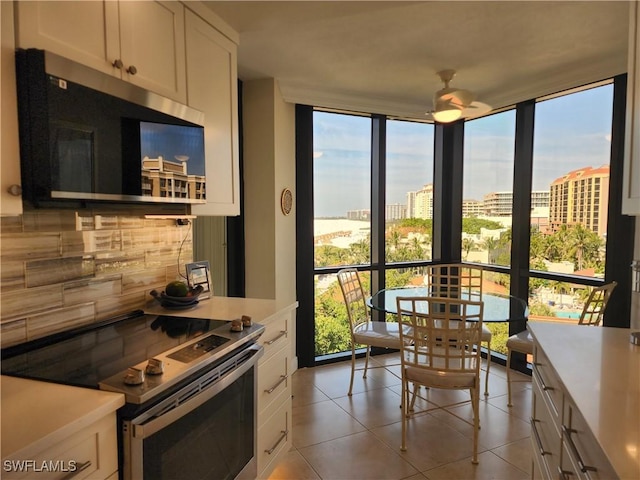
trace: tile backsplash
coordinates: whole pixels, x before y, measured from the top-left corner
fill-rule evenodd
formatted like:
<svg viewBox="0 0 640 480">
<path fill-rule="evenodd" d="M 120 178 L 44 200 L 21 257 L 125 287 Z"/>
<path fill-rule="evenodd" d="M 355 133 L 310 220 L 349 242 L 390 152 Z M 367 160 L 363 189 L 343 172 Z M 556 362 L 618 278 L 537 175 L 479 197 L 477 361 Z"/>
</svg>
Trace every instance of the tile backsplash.
<svg viewBox="0 0 640 480">
<path fill-rule="evenodd" d="M 26 211 L 20 216 L 0 218 L 0 344 L 4 347 L 133 311 L 153 300 L 149 293 L 153 289 L 162 290 L 169 281 L 177 279 L 184 273 L 184 264 L 193 260 L 193 245 L 191 225 L 177 226 L 174 219 L 146 218 L 140 207 L 122 208 L 75 210 L 50 209 Z"/>
</svg>

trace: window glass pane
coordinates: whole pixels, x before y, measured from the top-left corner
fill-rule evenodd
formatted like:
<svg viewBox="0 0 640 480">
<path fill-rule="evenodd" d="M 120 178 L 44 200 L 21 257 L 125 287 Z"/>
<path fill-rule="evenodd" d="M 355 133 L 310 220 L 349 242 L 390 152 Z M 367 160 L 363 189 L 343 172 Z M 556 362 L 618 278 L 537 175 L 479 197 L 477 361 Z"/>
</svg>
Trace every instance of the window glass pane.
<svg viewBox="0 0 640 480">
<path fill-rule="evenodd" d="M 533 167 L 533 190 L 540 198 L 540 202 L 532 207 L 532 231 L 530 253 L 531 269 L 587 277 L 603 277 L 605 266 L 605 245 L 607 222 L 613 91 L 613 84 L 594 88 L 537 103 L 536 108 Z M 530 305 L 544 304 L 554 315 L 577 316 L 581 307 L 573 284 L 538 279 L 533 287 Z"/>
<path fill-rule="evenodd" d="M 462 260 L 472 262 L 510 266 L 513 187 L 514 150 L 515 132 L 515 110 L 505 112 L 474 120 L 465 123 L 464 144 Z"/>
<path fill-rule="evenodd" d="M 369 118 L 349 115 L 321 112 L 314 112 L 314 165 L 313 169 L 314 181 L 314 258 L 316 267 L 370 263 L 370 236 L 371 230 L 370 207 L 371 122 Z"/>
<path fill-rule="evenodd" d="M 385 240 L 386 249 L 385 256 L 387 262 L 427 260 L 431 259 L 431 240 L 433 209 L 433 135 L 434 129 L 433 125 L 414 122 L 388 120 L 387 127 Z"/>
</svg>

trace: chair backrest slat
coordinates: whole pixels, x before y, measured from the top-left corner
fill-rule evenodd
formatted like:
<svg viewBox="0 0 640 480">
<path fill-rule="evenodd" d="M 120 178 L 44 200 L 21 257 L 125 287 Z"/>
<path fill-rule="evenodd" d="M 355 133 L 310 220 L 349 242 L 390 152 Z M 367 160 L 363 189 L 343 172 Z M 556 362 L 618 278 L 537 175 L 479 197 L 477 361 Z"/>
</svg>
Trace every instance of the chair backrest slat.
<svg viewBox="0 0 640 480">
<path fill-rule="evenodd" d="M 365 300 L 365 296 L 358 272 L 355 268 L 346 268 L 339 271 L 337 275 L 343 296 L 352 332 L 355 326 L 369 320 L 369 310 L 366 305 Z"/>
<path fill-rule="evenodd" d="M 483 285 L 483 271 L 481 268 L 460 263 L 452 264 L 437 264 L 428 266 L 426 272 L 427 286 L 431 295 L 443 297 L 461 298 L 471 300 L 478 300 L 481 298 Z"/>
<path fill-rule="evenodd" d="M 404 364 L 412 367 L 443 372 L 474 373 L 478 375 L 480 364 L 480 345 L 482 330 L 483 302 L 479 301 L 437 297 L 397 297 L 398 321 L 403 323 L 404 328 L 400 328 Z"/>
<path fill-rule="evenodd" d="M 578 323 L 582 325 L 599 326 L 602 320 L 611 294 L 617 285 L 615 281 L 592 289 L 584 306 Z"/>
</svg>

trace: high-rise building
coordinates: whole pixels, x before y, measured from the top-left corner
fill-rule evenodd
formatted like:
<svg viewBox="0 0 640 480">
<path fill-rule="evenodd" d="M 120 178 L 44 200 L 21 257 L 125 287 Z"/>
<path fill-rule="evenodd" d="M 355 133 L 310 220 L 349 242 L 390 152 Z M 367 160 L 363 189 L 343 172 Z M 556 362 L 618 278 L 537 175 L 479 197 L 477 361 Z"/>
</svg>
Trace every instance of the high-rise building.
<svg viewBox="0 0 640 480">
<path fill-rule="evenodd" d="M 482 201 L 474 200 L 463 200 L 462 209 L 462 216 L 466 218 L 471 217 L 478 217 L 484 213 L 483 209 L 483 205 L 484 205 Z"/>
<path fill-rule="evenodd" d="M 420 190 L 415 192 L 415 200 L 413 213 L 410 217 L 414 218 L 433 219 L 433 184 L 427 184 Z"/>
<path fill-rule="evenodd" d="M 607 227 L 608 193 L 609 189 L 609 165 L 596 168 L 588 167 L 572 171 L 563 176 L 556 179 L 550 186 L 550 227 L 554 232 L 563 224 L 580 224 L 601 236 L 606 235 Z"/>
<path fill-rule="evenodd" d="M 484 214 L 488 216 L 512 216 L 513 192 L 511 191 L 504 191 L 502 192 L 492 192 L 484 196 Z M 550 195 L 549 191 L 531 191 L 531 208 L 548 208 Z"/>
<path fill-rule="evenodd" d="M 399 220 L 407 217 L 407 205 L 399 204 L 389 204 L 385 206 L 385 220 L 390 221 Z"/>
</svg>

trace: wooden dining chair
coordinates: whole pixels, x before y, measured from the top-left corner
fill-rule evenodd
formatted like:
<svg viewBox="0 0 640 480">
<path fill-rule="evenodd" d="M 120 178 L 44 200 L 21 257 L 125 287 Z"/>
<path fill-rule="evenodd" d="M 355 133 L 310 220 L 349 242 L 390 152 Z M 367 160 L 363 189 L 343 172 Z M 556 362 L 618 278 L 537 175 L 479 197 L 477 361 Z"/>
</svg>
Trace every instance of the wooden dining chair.
<svg viewBox="0 0 640 480">
<path fill-rule="evenodd" d="M 369 362 L 371 347 L 379 347 L 400 350 L 401 342 L 398 322 L 371 321 L 370 310 L 366 305 L 364 292 L 358 272 L 355 268 L 346 268 L 340 270 L 337 274 L 346 308 L 350 326 L 351 348 L 351 374 L 348 395 L 352 395 L 354 376 L 355 370 L 363 370 L 363 378 L 366 378 Z M 360 344 L 366 347 L 365 364 L 363 368 L 356 368 L 356 350 Z M 370 368 L 385 368 L 376 366 Z"/>
<path fill-rule="evenodd" d="M 460 298 L 470 300 L 480 300 L 482 295 L 483 287 L 483 269 L 475 266 L 459 263 L 454 263 L 450 264 L 438 264 L 427 266 L 427 285 L 430 295 L 434 295 L 446 297 Z M 484 393 L 485 397 L 489 395 L 488 388 L 489 373 L 491 361 L 491 351 L 492 331 L 485 325 L 483 325 L 482 336 L 482 342 L 486 344 L 487 354 L 487 362 Z"/>
<path fill-rule="evenodd" d="M 595 326 L 600 326 L 611 294 L 617 285 L 616 280 L 607 284 L 592 289 L 584 305 L 580 316 L 578 320 L 578 325 Z M 507 351 L 507 364 L 508 406 L 512 407 L 511 382 L 512 384 L 511 371 L 511 360 L 512 352 L 518 352 L 525 355 L 533 355 L 533 340 L 529 331 L 526 329 L 516 334 L 512 335 L 508 338 L 506 343 Z"/>
<path fill-rule="evenodd" d="M 469 390 L 473 416 L 473 422 L 461 419 L 473 426 L 473 450 L 472 463 L 477 464 L 479 416 L 480 365 L 481 361 L 480 350 L 484 302 L 453 298 L 431 297 L 397 297 L 398 322 L 404 322 L 404 327 L 400 330 L 402 371 L 402 437 L 401 450 L 406 451 L 406 437 L 407 423 L 410 417 L 420 413 L 415 411 L 415 402 L 420 385 L 428 388 Z"/>
</svg>

